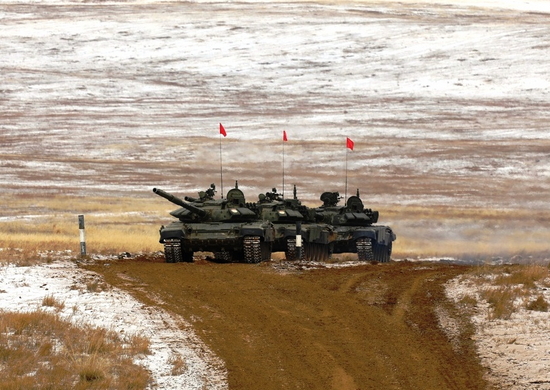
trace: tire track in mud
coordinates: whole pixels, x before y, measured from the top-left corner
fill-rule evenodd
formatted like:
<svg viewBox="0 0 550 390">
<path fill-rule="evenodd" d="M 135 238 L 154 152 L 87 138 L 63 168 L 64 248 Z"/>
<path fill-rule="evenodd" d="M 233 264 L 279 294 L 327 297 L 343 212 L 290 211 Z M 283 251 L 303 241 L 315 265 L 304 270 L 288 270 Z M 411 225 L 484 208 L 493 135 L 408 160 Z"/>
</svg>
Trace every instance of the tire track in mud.
<svg viewBox="0 0 550 390">
<path fill-rule="evenodd" d="M 228 371 L 229 388 L 295 389 L 302 388 L 351 389 L 385 388 L 390 389 L 489 389 L 483 378 L 484 370 L 479 364 L 467 322 L 458 320 L 456 310 L 444 295 L 443 282 L 465 271 L 467 267 L 445 264 L 425 264 L 402 262 L 341 268 L 322 265 L 317 269 L 304 270 L 284 262 L 273 262 L 256 265 L 234 264 L 216 264 L 201 260 L 191 264 L 171 264 L 149 261 L 126 260 L 112 263 L 107 267 L 98 264 L 87 267 L 104 275 L 107 282 L 128 291 L 139 300 L 150 306 L 156 305 L 189 321 L 198 335 L 225 364 Z M 460 324 L 461 330 L 450 335 L 440 328 L 440 324 Z"/>
</svg>

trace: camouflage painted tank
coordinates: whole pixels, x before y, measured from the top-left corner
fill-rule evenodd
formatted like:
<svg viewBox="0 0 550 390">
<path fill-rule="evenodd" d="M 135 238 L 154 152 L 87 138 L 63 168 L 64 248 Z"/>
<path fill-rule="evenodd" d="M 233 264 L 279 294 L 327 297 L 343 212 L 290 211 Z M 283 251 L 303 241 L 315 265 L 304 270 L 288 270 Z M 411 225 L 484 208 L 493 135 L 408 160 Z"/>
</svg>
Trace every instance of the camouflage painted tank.
<svg viewBox="0 0 550 390">
<path fill-rule="evenodd" d="M 296 187 L 294 187 L 294 198 L 286 199 L 273 188 L 271 192 L 259 195 L 259 201 L 253 205 L 259 219 L 270 221 L 275 227 L 275 236 L 273 247 L 273 252 L 285 252 L 287 260 L 305 259 L 321 261 L 328 259 L 332 253 L 330 243 L 333 239 L 334 234 L 329 225 L 315 222 L 315 210 L 302 205 L 296 194 Z M 297 228 L 301 239 L 301 251 L 297 247 Z"/>
<path fill-rule="evenodd" d="M 315 209 L 317 220 L 332 226 L 336 235 L 332 245 L 332 253 L 357 253 L 360 261 L 368 261 L 389 262 L 391 257 L 392 244 L 396 236 L 390 227 L 374 225 L 378 220 L 379 212 L 364 207 L 363 203 L 359 196 L 359 190 L 356 195 L 349 198 L 344 206 L 337 206 L 341 198 L 338 192 L 324 192 L 320 198 L 323 203 L 321 207 Z"/>
<path fill-rule="evenodd" d="M 275 231 L 272 224 L 268 221 L 258 220 L 256 213 L 246 207 L 244 193 L 236 187 L 229 190 L 225 199 L 214 199 L 215 186 L 211 185 L 208 190 L 199 192 L 199 198 L 184 197 L 186 201 L 155 187 L 152 191 L 160 196 L 181 207 L 169 213 L 178 220 L 160 228 L 160 243 L 164 244 L 164 249 L 166 262 L 192 262 L 194 253 L 199 251 L 212 252 L 217 261 L 234 261 L 250 263 L 256 263 L 270 260 Z"/>
</svg>

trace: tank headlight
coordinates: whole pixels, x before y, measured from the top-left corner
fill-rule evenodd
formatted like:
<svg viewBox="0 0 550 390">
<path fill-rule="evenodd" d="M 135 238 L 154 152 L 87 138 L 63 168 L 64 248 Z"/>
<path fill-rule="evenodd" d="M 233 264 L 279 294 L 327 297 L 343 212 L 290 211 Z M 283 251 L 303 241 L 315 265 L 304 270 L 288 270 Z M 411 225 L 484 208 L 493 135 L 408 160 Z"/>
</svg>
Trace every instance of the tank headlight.
<svg viewBox="0 0 550 390">
<path fill-rule="evenodd" d="M 239 215 L 240 213 L 236 208 L 232 208 L 229 210 L 232 215 Z"/>
<path fill-rule="evenodd" d="M 280 216 L 285 216 L 287 215 L 286 211 L 282 210 L 279 210 L 278 213 Z"/>
</svg>

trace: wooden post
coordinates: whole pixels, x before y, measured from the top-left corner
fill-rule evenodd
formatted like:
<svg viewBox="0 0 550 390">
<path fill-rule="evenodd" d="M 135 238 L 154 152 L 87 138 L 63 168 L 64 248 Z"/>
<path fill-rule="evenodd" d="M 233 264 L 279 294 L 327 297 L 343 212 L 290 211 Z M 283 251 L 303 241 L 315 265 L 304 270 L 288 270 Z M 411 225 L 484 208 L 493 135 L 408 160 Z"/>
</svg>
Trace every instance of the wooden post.
<svg viewBox="0 0 550 390">
<path fill-rule="evenodd" d="M 84 215 L 80 215 L 78 216 L 80 235 L 80 247 L 81 257 L 82 257 L 86 256 L 86 243 L 85 230 Z"/>
</svg>

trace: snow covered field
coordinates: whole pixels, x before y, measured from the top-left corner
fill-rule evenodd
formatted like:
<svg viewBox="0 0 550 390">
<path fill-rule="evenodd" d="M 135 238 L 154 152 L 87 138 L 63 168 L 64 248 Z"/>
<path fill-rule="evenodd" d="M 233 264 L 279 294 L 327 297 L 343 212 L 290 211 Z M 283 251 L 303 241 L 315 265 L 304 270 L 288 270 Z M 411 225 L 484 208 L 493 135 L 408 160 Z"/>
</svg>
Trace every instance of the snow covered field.
<svg viewBox="0 0 550 390">
<path fill-rule="evenodd" d="M 0 6 L 0 67 L 3 77 L 0 92 L 0 165 L 4 168 L 0 180 L 5 191 L 15 194 L 118 194 L 144 197 L 154 186 L 193 194 L 221 178 L 218 123 L 223 122 L 229 135 L 222 141 L 225 188 L 239 180 L 249 198 L 281 184 L 282 129 L 290 135 L 285 152 L 287 194 L 296 183 L 301 199 L 315 203 L 325 189 L 344 191 L 345 136 L 355 140 L 355 150 L 348 155 L 349 192 L 360 188 L 373 204 L 426 205 L 456 204 L 508 208 L 520 205 L 535 209 L 548 209 L 550 165 L 548 158 L 549 132 L 550 65 L 547 54 L 550 45 L 547 2 L 490 1 L 485 3 L 461 2 L 414 3 L 378 2 L 331 3 L 129 2 L 117 3 L 43 2 L 37 3 L 1 1 Z"/>
<path fill-rule="evenodd" d="M 545 390 L 550 389 L 550 374 L 549 370 L 550 358 L 550 340 L 548 336 L 550 315 L 548 312 L 528 310 L 521 306 L 521 298 L 516 302 L 517 310 L 509 319 L 489 319 L 491 310 L 488 303 L 482 300 L 476 305 L 476 309 L 472 319 L 476 329 L 475 339 L 480 357 L 483 365 L 490 368 L 488 377 L 499 389 L 522 390 Z M 476 283 L 475 278 L 458 278 L 449 282 L 447 286 L 447 295 L 457 303 L 466 296 L 479 297 L 483 289 L 491 288 L 490 277 L 485 284 Z M 542 296 L 546 302 L 550 301 L 550 289 L 540 284 L 527 300 L 534 301 L 537 296 Z"/>
<path fill-rule="evenodd" d="M 147 307 L 137 301 L 127 293 L 111 287 L 92 292 L 88 286 L 94 283 L 105 286 L 100 275 L 78 268 L 72 261 L 62 260 L 53 263 L 27 267 L 9 265 L 0 267 L 0 311 L 23 311 L 50 310 L 75 324 L 84 323 L 114 331 L 121 335 L 140 335 L 150 340 L 150 349 L 153 353 L 136 362 L 150 371 L 154 382 L 151 389 L 227 389 L 227 375 L 222 362 L 195 336 L 191 327 L 185 320 L 171 316 L 158 308 Z M 55 308 L 43 306 L 42 300 L 49 295 L 65 305 L 60 311 Z M 173 374 L 173 362 L 179 360 L 184 362 L 185 371 L 177 376 Z"/>
</svg>

